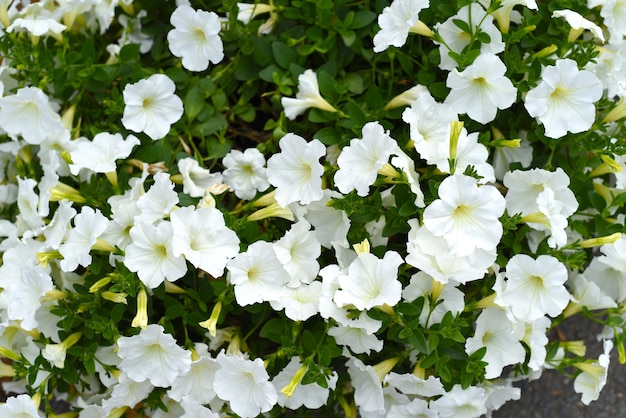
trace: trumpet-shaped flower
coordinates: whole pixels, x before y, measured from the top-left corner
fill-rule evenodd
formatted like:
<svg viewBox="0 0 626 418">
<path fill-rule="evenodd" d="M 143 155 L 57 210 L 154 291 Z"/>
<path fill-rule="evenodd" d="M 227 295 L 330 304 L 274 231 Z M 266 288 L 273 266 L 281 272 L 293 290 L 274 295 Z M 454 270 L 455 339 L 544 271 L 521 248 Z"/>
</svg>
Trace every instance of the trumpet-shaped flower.
<svg viewBox="0 0 626 418">
<path fill-rule="evenodd" d="M 319 304 L 322 292 L 322 283 L 318 281 L 314 281 L 310 283 L 304 283 L 295 288 L 287 286 L 283 287 L 280 291 L 280 296 L 278 300 L 269 302 L 274 310 L 279 311 L 284 309 L 285 316 L 294 321 L 304 321 L 315 315 L 319 312 Z"/>
<path fill-rule="evenodd" d="M 439 170 L 447 173 L 451 172 L 451 159 L 454 158 L 454 168 L 456 173 L 463 173 L 468 167 L 472 166 L 478 175 L 482 177 L 479 181 L 480 184 L 488 183 L 495 181 L 495 176 L 494 169 L 487 161 L 489 153 L 486 147 L 482 144 L 478 142 L 478 132 L 468 133 L 466 129 L 462 128 L 459 134 L 457 141 L 456 155 L 453 157 L 450 153 L 450 138 L 446 141 L 445 146 L 441 149 L 438 161 L 434 162 Z"/>
<path fill-rule="evenodd" d="M 290 277 L 276 256 L 272 244 L 264 241 L 257 241 L 250 245 L 245 253 L 240 253 L 227 263 L 227 269 L 229 273 L 229 280 L 234 286 L 235 295 L 238 305 L 244 306 L 265 301 L 275 301 L 280 298 L 282 288 L 290 281 Z"/>
<path fill-rule="evenodd" d="M 514 103 L 518 92 L 509 79 L 505 77 L 506 67 L 498 57 L 492 53 L 484 53 L 475 59 L 471 65 L 461 72 L 454 68 L 449 74 L 446 83 L 451 90 L 445 101 L 452 106 L 455 111 L 460 114 L 466 113 L 472 119 L 483 124 L 490 122 L 494 120 L 498 109 L 506 109 Z"/>
<path fill-rule="evenodd" d="M 451 251 L 459 256 L 469 256 L 477 249 L 488 251 L 494 249 L 498 244 L 503 232 L 502 226 L 499 221 L 499 217 L 504 213 L 505 205 L 505 200 L 495 187 L 488 185 L 478 186 L 475 179 L 464 175 L 459 174 L 446 178 L 441 184 L 439 190 L 440 198 L 429 205 L 425 210 L 423 218 L 424 226 L 436 236 L 442 237 L 446 240 Z"/>
<path fill-rule="evenodd" d="M 493 17 L 487 14 L 481 5 L 477 3 L 472 3 L 458 10 L 457 14 L 449 18 L 444 22 L 436 25 L 435 30 L 440 35 L 444 42 L 440 44 L 439 50 L 440 54 L 440 61 L 439 68 L 446 70 L 452 70 L 458 66 L 454 59 L 450 57 L 449 52 L 461 53 L 465 47 L 469 44 L 471 38 L 471 34 L 467 33 L 454 23 L 455 19 L 467 23 L 474 35 L 479 31 L 488 35 L 489 39 L 489 43 L 481 43 L 480 49 L 481 53 L 487 53 L 498 54 L 504 50 L 504 46 L 501 33 L 493 22 Z"/>
<path fill-rule="evenodd" d="M 196 159 L 192 158 L 183 158 L 178 163 L 178 168 L 183 178 L 183 192 L 192 197 L 203 197 L 208 188 L 214 185 L 222 182 L 222 175 L 218 173 L 212 173 L 207 169 L 201 167 Z"/>
<path fill-rule="evenodd" d="M 604 340 L 603 347 L 603 353 L 599 356 L 598 360 L 590 363 L 577 363 L 573 365 L 582 371 L 574 380 L 574 391 L 582 394 L 582 401 L 585 405 L 589 405 L 593 401 L 597 400 L 602 389 L 606 383 L 608 373 L 608 369 L 610 361 L 610 352 L 613 348 L 613 344 L 612 340 Z"/>
<path fill-rule="evenodd" d="M 32 398 L 26 394 L 22 394 L 20 395 L 7 397 L 6 402 L 0 405 L 0 416 L 7 418 L 34 418 L 43 417 L 44 415 L 38 411 L 38 408 Z"/>
<path fill-rule="evenodd" d="M 398 268 L 404 262 L 399 254 L 393 251 L 387 251 L 382 259 L 370 253 L 360 253 L 348 268 L 348 274 L 339 276 L 339 284 L 341 289 L 334 294 L 334 300 L 338 306 L 354 305 L 358 310 L 366 310 L 377 306 L 386 304 L 390 306 L 396 305 L 401 299 L 402 286 L 397 277 Z"/>
<path fill-rule="evenodd" d="M 127 246 L 124 259 L 124 263 L 129 270 L 137 273 L 141 281 L 151 289 L 159 286 L 164 280 L 175 281 L 184 275 L 188 269 L 184 258 L 175 255 L 172 247 L 173 231 L 171 223 L 167 221 L 162 221 L 155 226 L 147 223 L 139 223 L 132 227 L 130 231 L 132 243 Z"/>
<path fill-rule="evenodd" d="M 336 112 L 336 109 L 321 96 L 316 73 L 312 70 L 308 69 L 298 77 L 298 91 L 295 98 L 285 97 L 281 99 L 281 103 L 284 109 L 286 117 L 291 120 L 295 118 L 311 107 L 330 112 Z"/>
<path fill-rule="evenodd" d="M 151 223 L 161 219 L 170 213 L 176 204 L 179 202 L 178 195 L 174 190 L 174 186 L 168 174 L 161 172 L 154 175 L 154 183 L 147 192 L 141 195 L 137 200 L 137 208 L 139 212 L 135 217 L 136 223 Z"/>
<path fill-rule="evenodd" d="M 414 144 L 415 149 L 428 164 L 435 164 L 441 160 L 445 151 L 445 147 L 448 147 L 450 136 L 450 123 L 458 120 L 458 114 L 454 111 L 450 105 L 436 102 L 432 96 L 426 91 L 419 94 L 417 98 L 409 108 L 405 109 L 402 115 L 404 122 L 408 123 L 410 128 L 410 137 Z"/>
<path fill-rule="evenodd" d="M 317 240 L 314 232 L 310 230 L 311 225 L 305 220 L 302 220 L 297 223 L 280 239 L 273 244 L 276 255 L 290 275 L 291 279 L 287 285 L 295 288 L 299 286 L 303 283 L 310 283 L 315 279 L 320 268 L 317 258 L 321 255 L 321 245 Z"/>
<path fill-rule="evenodd" d="M 304 138 L 290 133 L 281 138 L 279 145 L 281 152 L 273 155 L 267 162 L 267 176 L 270 183 L 276 187 L 276 200 L 280 206 L 284 207 L 293 202 L 299 202 L 304 205 L 323 198 L 322 181 L 323 167 L 319 160 L 326 152 L 325 146 L 317 139 L 307 142 Z"/>
<path fill-rule="evenodd" d="M 485 346 L 487 350 L 482 360 L 488 363 L 485 369 L 485 378 L 490 379 L 496 378 L 500 376 L 505 366 L 524 362 L 526 353 L 521 341 L 524 335 L 525 327 L 518 327 L 508 319 L 504 310 L 499 307 L 484 309 L 476 320 L 476 328 L 474 336 L 467 339 L 465 345 L 466 352 L 470 355 Z"/>
<path fill-rule="evenodd" d="M 182 66 L 191 71 L 205 71 L 208 67 L 210 62 L 217 65 L 223 58 L 223 44 L 219 34 L 221 27 L 218 15 L 213 12 L 209 12 L 202 10 L 195 10 L 187 5 L 179 5 L 172 14 L 170 20 L 174 28 L 167 35 L 170 50 L 176 57 L 182 57 Z"/>
<path fill-rule="evenodd" d="M 585 271 L 585 277 L 599 286 L 603 293 L 610 296 L 616 302 L 621 303 L 626 300 L 626 238 L 623 237 L 611 244 L 606 244 L 599 248 L 602 255 L 594 257 L 587 269 Z"/>
<path fill-rule="evenodd" d="M 130 337 L 121 337 L 117 339 L 118 355 L 121 359 L 119 369 L 127 374 L 129 378 L 136 382 L 150 381 L 154 386 L 165 387 L 171 386 L 178 376 L 186 373 L 190 370 L 192 361 L 190 352 L 180 347 L 172 335 L 165 333 L 162 325 L 150 324 L 137 335 Z"/>
<path fill-rule="evenodd" d="M 92 259 L 89 253 L 91 249 L 96 243 L 97 239 L 105 232 L 108 227 L 109 221 L 98 209 L 94 209 L 88 206 L 84 206 L 79 214 L 74 217 L 74 228 L 68 231 L 64 242 L 59 247 L 59 251 L 63 257 L 60 263 L 61 269 L 66 272 L 74 271 L 80 265 L 85 267 L 91 264 Z"/>
<path fill-rule="evenodd" d="M 452 389 L 441 397 L 433 401 L 429 405 L 431 410 L 436 411 L 440 418 L 476 418 L 481 416 L 487 412 L 486 404 L 487 394 L 484 388 L 473 386 L 463 389 L 460 384 L 456 384 Z"/>
<path fill-rule="evenodd" d="M 500 292 L 496 294 L 495 303 L 510 310 L 514 318 L 521 321 L 534 321 L 545 315 L 555 317 L 559 315 L 570 301 L 571 297 L 564 284 L 568 280 L 567 268 L 555 258 L 548 255 L 540 255 L 536 260 L 525 254 L 515 254 L 506 265 L 506 282 Z"/>
<path fill-rule="evenodd" d="M 59 115 L 54 111 L 50 105 L 48 96 L 39 89 L 35 87 L 25 87 L 19 89 L 15 95 L 10 95 L 0 98 L 0 128 L 12 135 L 21 135 L 28 144 L 38 145 L 47 137 L 56 134 L 64 129 Z"/>
<path fill-rule="evenodd" d="M 251 360 L 234 355 L 227 355 L 220 351 L 217 357 L 217 362 L 220 367 L 215 373 L 214 390 L 219 398 L 228 402 L 232 411 L 243 418 L 253 418 L 261 413 L 268 412 L 277 403 L 278 397 L 277 391 L 269 380 L 269 376 L 263 364 L 263 360 L 259 358 Z"/>
<path fill-rule="evenodd" d="M 530 116 L 537 118 L 545 127 L 545 135 L 551 138 L 560 138 L 568 132 L 579 133 L 588 130 L 593 124 L 595 117 L 595 108 L 594 103 L 602 97 L 603 90 L 602 83 L 594 74 L 586 70 L 579 70 L 576 62 L 570 59 L 560 59 L 552 66 L 544 67 L 539 84 L 527 93 L 524 104 Z"/>
<path fill-rule="evenodd" d="M 232 189 L 237 197 L 241 199 L 249 200 L 253 199 L 258 191 L 262 192 L 266 190 L 270 185 L 267 179 L 265 164 L 265 158 L 261 152 L 255 148 L 249 148 L 243 151 L 231 150 L 222 160 L 225 169 L 222 173 L 224 182 Z"/>
<path fill-rule="evenodd" d="M 194 348 L 199 357 L 192 361 L 189 371 L 181 374 L 173 381 L 171 389 L 168 392 L 168 396 L 172 399 L 179 402 L 186 397 L 188 397 L 201 404 L 207 404 L 215 398 L 215 393 L 213 389 L 213 383 L 215 374 L 219 367 L 215 359 L 210 356 L 208 352 L 208 347 L 204 344 L 197 343 Z"/>
<path fill-rule="evenodd" d="M 208 207 L 196 209 L 190 205 L 171 212 L 170 218 L 174 235 L 172 239 L 173 256 L 182 256 L 197 268 L 204 270 L 214 277 L 218 277 L 222 275 L 227 262 L 239 253 L 239 239 L 235 233 L 226 226 L 222 213 L 214 208 Z"/>
<path fill-rule="evenodd" d="M 378 18 L 378 23 L 381 29 L 374 37 L 373 41 L 374 47 L 374 52 L 382 52 L 390 46 L 401 47 L 405 44 L 409 33 L 413 32 L 416 33 L 429 34 L 430 30 L 419 20 L 419 13 L 424 9 L 429 7 L 429 0 L 394 0 L 391 5 L 384 8 L 381 15 Z"/>
<path fill-rule="evenodd" d="M 276 375 L 272 381 L 274 386 L 278 392 L 278 404 L 284 407 L 294 410 L 304 406 L 308 409 L 317 409 L 323 406 L 327 402 L 329 394 L 329 390 L 334 390 L 338 379 L 337 373 L 333 372 L 327 379 L 327 387 L 323 387 L 316 383 L 303 384 L 301 383 L 296 386 L 294 392 L 288 397 L 280 391 L 287 386 L 301 366 L 299 357 L 294 356 L 283 370 Z"/>
<path fill-rule="evenodd" d="M 584 30 L 588 30 L 592 33 L 594 37 L 598 39 L 604 43 L 605 41 L 604 35 L 601 28 L 593 22 L 585 18 L 578 13 L 572 10 L 565 9 L 563 10 L 557 10 L 553 11 L 552 17 L 561 17 L 565 19 L 577 36 Z M 569 41 L 575 40 L 571 32 Z"/>
<path fill-rule="evenodd" d="M 375 182 L 378 170 L 386 163 L 398 147 L 396 142 L 378 122 L 370 122 L 362 127 L 362 139 L 355 138 L 350 141 L 350 145 L 343 148 L 337 160 L 338 170 L 335 175 L 334 180 L 337 187 L 344 194 L 356 189 L 358 196 L 366 196 L 369 192 L 369 186 Z"/>
<path fill-rule="evenodd" d="M 81 169 L 87 169 L 97 173 L 106 173 L 116 171 L 116 160 L 127 158 L 130 154 L 135 146 L 141 143 L 134 135 L 129 135 L 125 140 L 120 133 L 113 134 L 102 132 L 95 135 L 92 141 L 80 141 L 70 153 L 72 161 L 69 167 L 72 174 L 78 175 Z"/>
<path fill-rule="evenodd" d="M 621 0 L 588 0 L 588 7 L 593 8 L 599 6 L 601 7 L 600 15 L 602 16 L 604 25 L 606 25 L 610 35 L 610 42 L 615 43 L 620 43 L 624 36 L 626 36 L 626 8 Z"/>
<path fill-rule="evenodd" d="M 154 140 L 161 139 L 167 135 L 172 124 L 179 120 L 183 113 L 183 104 L 181 99 L 174 94 L 176 86 L 170 78 L 163 74 L 155 74 L 134 84 L 128 84 L 124 87 L 123 94 L 125 106 L 122 121 L 123 126 L 135 132 L 144 132 Z"/>
<path fill-rule="evenodd" d="M 324 189 L 323 198 L 306 206 L 306 211 L 303 217 L 313 226 L 317 239 L 322 246 L 326 248 L 331 248 L 336 245 L 344 247 L 349 247 L 346 237 L 351 223 L 345 212 L 332 207 L 328 205 L 332 197 L 340 197 L 341 195 L 337 192 Z"/>
<path fill-rule="evenodd" d="M 6 304 L 6 313 L 9 320 L 21 320 L 21 327 L 26 330 L 30 330 L 35 329 L 38 325 L 36 318 L 36 312 L 41 306 L 43 296 L 54 288 L 51 276 L 40 269 L 33 266 L 26 266 L 21 269 L 20 276 L 4 284 L 4 289 L 2 294 L 5 298 Z"/>
</svg>

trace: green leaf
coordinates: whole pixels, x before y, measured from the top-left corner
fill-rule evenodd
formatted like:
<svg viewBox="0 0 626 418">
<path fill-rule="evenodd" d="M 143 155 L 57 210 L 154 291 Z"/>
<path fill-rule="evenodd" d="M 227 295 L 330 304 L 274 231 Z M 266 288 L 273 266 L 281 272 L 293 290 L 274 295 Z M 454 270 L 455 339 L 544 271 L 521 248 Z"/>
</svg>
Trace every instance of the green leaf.
<svg viewBox="0 0 626 418">
<path fill-rule="evenodd" d="M 408 337 L 409 342 L 421 353 L 429 353 L 428 345 L 425 337 L 423 333 L 418 329 L 414 329 L 412 335 Z"/>
<path fill-rule="evenodd" d="M 318 343 L 316 337 L 308 330 L 304 330 L 302 334 L 302 344 L 306 351 L 313 352 L 317 347 Z"/>
<path fill-rule="evenodd" d="M 369 10 L 363 10 L 356 12 L 354 18 L 349 27 L 353 29 L 359 29 L 364 27 L 368 25 L 374 21 L 378 16 L 377 14 Z"/>
<path fill-rule="evenodd" d="M 477 34 L 477 38 L 481 43 L 485 44 L 489 44 L 491 42 L 491 38 L 490 37 L 486 32 L 481 31 Z"/>
<path fill-rule="evenodd" d="M 271 45 L 272 51 L 277 64 L 282 67 L 288 69 L 291 63 L 296 61 L 297 57 L 297 53 L 292 49 L 286 45 L 280 42 L 273 42 Z"/>
<path fill-rule="evenodd" d="M 134 61 L 139 61 L 140 57 L 139 50 L 141 45 L 133 43 L 130 43 L 123 46 L 119 52 L 119 56 L 120 62 L 125 63 L 130 63 Z"/>
<path fill-rule="evenodd" d="M 472 31 L 468 23 L 463 20 L 459 19 L 452 19 L 453 24 L 463 31 L 464 32 L 471 35 Z"/>
<path fill-rule="evenodd" d="M 186 94 L 183 99 L 185 114 L 187 117 L 188 121 L 194 120 L 206 104 L 205 99 L 204 93 L 200 89 L 196 87 L 192 87 Z"/>
<path fill-rule="evenodd" d="M 264 325 L 259 333 L 260 336 L 276 343 L 281 343 L 282 338 L 285 333 L 284 320 L 277 318 L 273 318 Z"/>
</svg>

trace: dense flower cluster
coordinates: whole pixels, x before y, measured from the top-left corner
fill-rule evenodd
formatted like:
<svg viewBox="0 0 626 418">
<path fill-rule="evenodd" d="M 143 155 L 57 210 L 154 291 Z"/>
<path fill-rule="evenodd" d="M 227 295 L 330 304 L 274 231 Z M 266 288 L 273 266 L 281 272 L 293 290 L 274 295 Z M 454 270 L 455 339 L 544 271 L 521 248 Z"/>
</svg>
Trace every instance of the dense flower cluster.
<svg viewBox="0 0 626 418">
<path fill-rule="evenodd" d="M 79 417 L 123 416 L 127 411 L 153 417 L 279 416 L 285 409 L 369 417 L 480 417 L 521 396 L 516 380 L 538 377 L 546 367 L 569 372 L 585 405 L 597 399 L 606 379 L 612 349 L 625 362 L 626 297 L 626 140 L 626 14 L 615 1 L 396 1 L 371 11 L 368 2 L 275 0 L 266 5 L 215 1 L 44 1 L 0 1 L 0 133 L 0 255 L 0 372 L 11 395 L 0 407 L 2 417 L 52 414 L 51 397 L 62 398 Z M 599 335 L 604 354 L 586 359 L 584 342 L 553 339 L 550 330 L 567 320 L 590 320 L 606 325 Z"/>
</svg>

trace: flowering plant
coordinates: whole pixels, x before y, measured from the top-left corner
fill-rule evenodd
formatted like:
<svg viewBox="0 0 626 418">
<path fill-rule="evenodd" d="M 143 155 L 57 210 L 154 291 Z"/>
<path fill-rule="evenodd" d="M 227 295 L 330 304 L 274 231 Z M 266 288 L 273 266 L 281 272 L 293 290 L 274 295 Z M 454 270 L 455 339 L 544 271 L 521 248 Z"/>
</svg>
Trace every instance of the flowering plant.
<svg viewBox="0 0 626 418">
<path fill-rule="evenodd" d="M 91 417 L 135 415 L 160 417 L 279 416 L 292 409 L 307 414 L 412 417 L 479 417 L 520 396 L 516 380 L 538 378 L 545 368 L 556 368 L 571 377 L 585 404 L 597 399 L 606 380 L 610 352 L 615 348 L 624 364 L 626 280 L 625 236 L 626 168 L 626 14 L 616 1 L 429 0 L 359 1 L 303 0 L 248 4 L 228 0 L 168 1 L 23 0 L 1 2 L 0 193 L 0 289 L 0 351 L 5 390 L 12 394 L 0 407 L 3 416 L 35 416 L 56 414 L 51 399 L 65 399 L 70 416 Z M 584 342 L 547 337 L 558 324 L 582 318 L 602 324 L 603 355 L 587 359 Z"/>
</svg>

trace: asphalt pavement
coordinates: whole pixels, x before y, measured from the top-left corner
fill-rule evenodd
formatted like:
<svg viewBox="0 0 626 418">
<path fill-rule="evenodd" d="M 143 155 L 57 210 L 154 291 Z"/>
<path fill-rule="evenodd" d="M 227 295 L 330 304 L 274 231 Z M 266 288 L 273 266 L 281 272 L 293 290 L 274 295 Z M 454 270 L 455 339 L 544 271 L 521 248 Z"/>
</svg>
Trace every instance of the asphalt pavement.
<svg viewBox="0 0 626 418">
<path fill-rule="evenodd" d="M 599 399 L 586 406 L 581 402 L 581 395 L 574 391 L 573 380 L 565 377 L 556 370 L 545 370 L 540 379 L 531 382 L 525 381 L 516 385 L 522 389 L 521 400 L 509 402 L 493 413 L 492 418 L 613 418 L 626 417 L 626 365 L 619 364 L 617 352 L 613 347 L 607 382 L 600 394 Z M 602 352 L 601 343 L 596 340 L 596 336 L 602 327 L 583 318 L 573 317 L 559 327 L 559 331 L 569 340 L 584 340 L 587 345 L 587 358 L 597 358 Z"/>
</svg>

